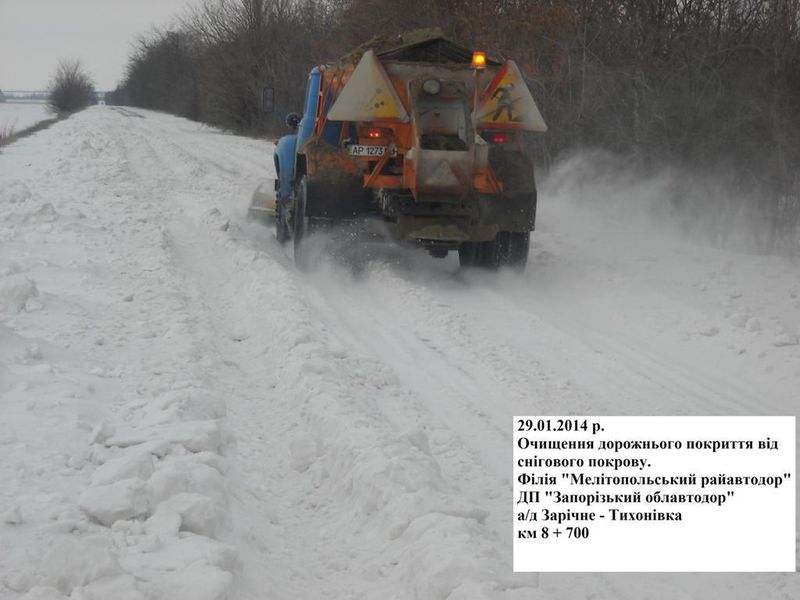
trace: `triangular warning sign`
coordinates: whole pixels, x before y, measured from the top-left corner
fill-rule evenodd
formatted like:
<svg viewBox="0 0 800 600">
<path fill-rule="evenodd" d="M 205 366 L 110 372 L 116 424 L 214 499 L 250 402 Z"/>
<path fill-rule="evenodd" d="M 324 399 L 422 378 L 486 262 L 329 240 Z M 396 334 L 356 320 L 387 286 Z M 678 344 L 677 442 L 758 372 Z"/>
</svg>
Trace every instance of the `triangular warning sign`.
<svg viewBox="0 0 800 600">
<path fill-rule="evenodd" d="M 408 115 L 386 73 L 373 50 L 368 50 L 364 54 L 328 113 L 327 119 L 338 121 L 357 121 L 398 120 L 404 122 L 408 121 Z"/>
<path fill-rule="evenodd" d="M 458 186 L 462 184 L 446 160 L 442 160 L 433 172 L 425 177 L 425 180 L 420 182 L 421 184 L 445 188 Z"/>
<path fill-rule="evenodd" d="M 504 64 L 481 97 L 476 112 L 476 122 L 482 127 L 505 129 L 517 129 L 540 132 L 546 131 L 547 127 L 539 110 L 519 70 L 514 61 L 510 60 Z"/>
</svg>

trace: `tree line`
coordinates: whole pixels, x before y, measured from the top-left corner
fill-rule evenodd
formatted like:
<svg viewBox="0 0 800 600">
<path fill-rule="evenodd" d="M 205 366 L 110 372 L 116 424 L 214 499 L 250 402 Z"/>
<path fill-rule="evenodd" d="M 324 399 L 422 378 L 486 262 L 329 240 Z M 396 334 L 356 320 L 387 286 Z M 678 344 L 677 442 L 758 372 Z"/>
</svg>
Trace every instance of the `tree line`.
<svg viewBox="0 0 800 600">
<path fill-rule="evenodd" d="M 642 171 L 666 164 L 698 172 L 722 174 L 732 193 L 725 210 L 747 211 L 767 225 L 766 249 L 773 250 L 784 243 L 799 244 L 800 212 L 800 0 L 404 0 L 207 0 L 182 15 L 169 29 L 156 30 L 141 38 L 131 55 L 124 81 L 106 100 L 166 111 L 242 133 L 257 135 L 280 132 L 286 112 L 301 111 L 304 86 L 310 67 L 339 57 L 377 34 L 390 35 L 418 27 L 440 27 L 448 37 L 499 58 L 515 58 L 551 130 L 530 140 L 539 162 L 546 167 L 579 148 L 602 148 L 633 159 Z M 265 85 L 275 89 L 276 112 L 267 115 L 260 111 L 260 91 Z M 673 201 L 678 208 L 688 200 L 677 192 Z"/>
</svg>

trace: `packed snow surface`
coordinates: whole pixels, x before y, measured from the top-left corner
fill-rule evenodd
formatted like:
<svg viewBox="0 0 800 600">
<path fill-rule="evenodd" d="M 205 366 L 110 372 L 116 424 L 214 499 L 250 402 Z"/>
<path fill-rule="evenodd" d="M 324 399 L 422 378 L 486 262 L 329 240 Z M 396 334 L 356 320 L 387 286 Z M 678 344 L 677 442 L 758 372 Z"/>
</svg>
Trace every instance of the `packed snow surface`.
<svg viewBox="0 0 800 600">
<path fill-rule="evenodd" d="M 40 102 L 2 102 L 0 105 L 0 133 L 19 132 L 47 119 L 54 118 L 46 103 Z"/>
<path fill-rule="evenodd" d="M 156 113 L 94 107 L 3 149 L 0 161 L 0 596 L 4 599 L 158 600 L 287 599 L 305 598 L 429 600 L 800 598 L 797 574 L 513 574 L 511 568 L 511 428 L 513 415 L 797 414 L 800 385 L 800 271 L 797 264 L 777 257 L 737 254 L 693 244 L 601 197 L 582 202 L 563 171 L 545 181 L 529 267 L 524 275 L 461 272 L 454 261 L 386 247 L 357 270 L 326 260 L 311 274 L 299 274 L 269 229 L 245 222 L 245 207 L 257 182 L 272 174 L 272 144 L 225 134 L 191 122 Z"/>
</svg>

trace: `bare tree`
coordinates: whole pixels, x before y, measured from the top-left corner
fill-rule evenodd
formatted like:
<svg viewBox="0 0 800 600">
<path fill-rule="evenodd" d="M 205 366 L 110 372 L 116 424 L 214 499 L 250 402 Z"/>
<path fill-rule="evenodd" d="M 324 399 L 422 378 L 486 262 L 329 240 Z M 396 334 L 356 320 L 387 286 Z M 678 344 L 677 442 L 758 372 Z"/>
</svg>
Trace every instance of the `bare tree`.
<svg viewBox="0 0 800 600">
<path fill-rule="evenodd" d="M 146 36 L 140 38 L 128 64 L 126 82 L 123 89 L 117 88 L 110 97 L 110 101 L 115 102 L 126 101 L 141 107 L 168 112 L 193 119 L 201 119 L 198 85 L 201 67 L 202 48 L 190 34 L 180 30 L 160 30 L 156 29 Z"/>
<path fill-rule="evenodd" d="M 55 111 L 59 113 L 68 113 L 83 109 L 94 102 L 95 89 L 91 77 L 84 71 L 80 60 L 62 60 L 58 65 L 55 73 L 48 87 L 48 104 Z"/>
</svg>

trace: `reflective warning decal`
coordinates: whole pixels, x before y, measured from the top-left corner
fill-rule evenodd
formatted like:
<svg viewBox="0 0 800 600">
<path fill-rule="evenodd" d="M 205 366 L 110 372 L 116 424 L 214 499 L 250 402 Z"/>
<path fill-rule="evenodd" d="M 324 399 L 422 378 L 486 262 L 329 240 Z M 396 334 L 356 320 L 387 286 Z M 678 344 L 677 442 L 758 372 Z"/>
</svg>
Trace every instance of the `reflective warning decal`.
<svg viewBox="0 0 800 600">
<path fill-rule="evenodd" d="M 510 60 L 503 65 L 482 96 L 478 104 L 476 120 L 481 127 L 493 127 L 542 132 L 546 131 L 547 127 L 539 110 L 515 62 Z"/>
<path fill-rule="evenodd" d="M 408 121 L 408 115 L 386 73 L 376 55 L 372 50 L 368 50 L 362 57 L 357 66 L 328 113 L 327 119 L 338 121 L 359 121 L 366 122 L 380 120 L 391 120 Z"/>
</svg>

